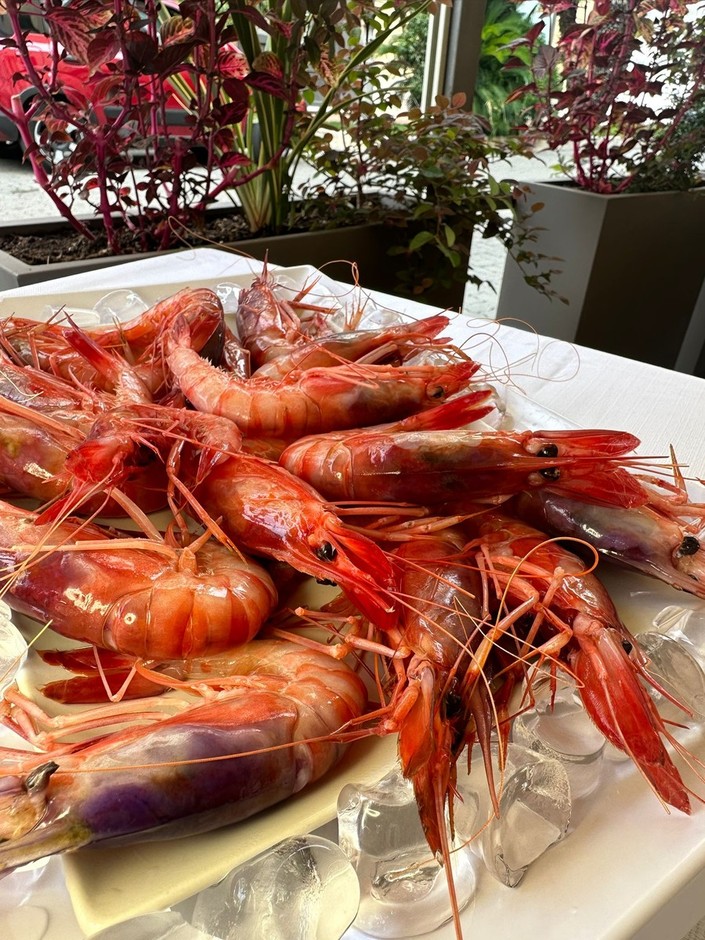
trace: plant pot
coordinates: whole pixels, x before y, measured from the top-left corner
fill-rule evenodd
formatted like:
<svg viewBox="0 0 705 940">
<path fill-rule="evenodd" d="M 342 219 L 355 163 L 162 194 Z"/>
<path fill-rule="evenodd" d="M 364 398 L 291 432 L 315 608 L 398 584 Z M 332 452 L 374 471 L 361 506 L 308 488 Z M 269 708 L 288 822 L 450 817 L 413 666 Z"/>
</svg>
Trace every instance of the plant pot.
<svg viewBox="0 0 705 940">
<path fill-rule="evenodd" d="M 496 315 L 547 335 L 622 356 L 670 368 L 676 365 L 705 276 L 705 191 L 607 195 L 588 193 L 563 184 L 531 183 L 520 198 L 517 211 L 525 215 L 532 204 L 544 203 L 530 223 L 540 227 L 533 250 L 549 257 L 543 269 L 559 269 L 549 282 L 558 295 L 567 299 L 567 304 L 545 298 L 527 284 L 514 261 L 507 258 Z"/>
<path fill-rule="evenodd" d="M 398 237 L 397 231 L 379 222 L 331 229 L 275 236 L 249 238 L 218 246 L 262 260 L 267 257 L 271 263 L 284 266 L 308 264 L 324 269 L 329 276 L 347 283 L 360 282 L 365 288 L 393 294 L 399 293 L 398 271 L 405 263 L 404 256 L 390 257 L 387 253 Z M 4 251 L 0 251 L 0 290 L 8 290 L 59 277 L 76 274 L 164 253 L 153 252 L 136 255 L 105 255 L 91 259 L 69 260 L 39 265 L 29 264 Z M 464 280 L 458 279 L 446 284 L 436 280 L 431 288 L 414 299 L 446 308 L 460 307 L 463 301 Z M 72 231 L 64 220 L 45 219 L 20 224 L 0 225 L 0 234 L 17 235 Z M 177 245 L 173 250 L 183 250 L 184 245 Z"/>
</svg>

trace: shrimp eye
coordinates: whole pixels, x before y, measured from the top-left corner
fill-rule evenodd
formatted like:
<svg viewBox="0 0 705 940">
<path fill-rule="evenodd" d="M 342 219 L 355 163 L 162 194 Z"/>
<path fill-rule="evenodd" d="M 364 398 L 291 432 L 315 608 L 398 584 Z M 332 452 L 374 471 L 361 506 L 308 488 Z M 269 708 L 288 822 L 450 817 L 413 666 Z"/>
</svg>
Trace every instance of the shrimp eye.
<svg viewBox="0 0 705 940">
<path fill-rule="evenodd" d="M 558 446 L 553 443 L 548 443 L 539 450 L 536 455 L 538 457 L 542 457 L 553 458 L 558 456 Z"/>
<path fill-rule="evenodd" d="M 446 694 L 444 700 L 446 718 L 449 720 L 460 716 L 463 709 L 463 701 L 460 695 L 456 691 L 450 690 Z"/>
<path fill-rule="evenodd" d="M 621 644 L 624 650 L 628 655 L 632 652 L 633 644 L 627 640 L 621 640 Z"/>
<path fill-rule="evenodd" d="M 693 536 L 685 536 L 676 552 L 677 556 L 687 556 L 695 554 L 700 549 L 700 543 L 698 539 Z"/>
<path fill-rule="evenodd" d="M 540 475 L 545 479 L 552 481 L 556 481 L 560 479 L 560 470 L 555 467 L 550 467 L 539 470 Z"/>
<path fill-rule="evenodd" d="M 323 542 L 320 547 L 316 548 L 314 552 L 317 557 L 322 561 L 331 562 L 335 560 L 337 556 L 337 550 L 330 542 Z"/>
<path fill-rule="evenodd" d="M 445 390 L 443 386 L 437 386 L 433 387 L 429 387 L 427 390 L 427 394 L 429 398 L 436 400 L 443 398 L 445 394 Z"/>
</svg>

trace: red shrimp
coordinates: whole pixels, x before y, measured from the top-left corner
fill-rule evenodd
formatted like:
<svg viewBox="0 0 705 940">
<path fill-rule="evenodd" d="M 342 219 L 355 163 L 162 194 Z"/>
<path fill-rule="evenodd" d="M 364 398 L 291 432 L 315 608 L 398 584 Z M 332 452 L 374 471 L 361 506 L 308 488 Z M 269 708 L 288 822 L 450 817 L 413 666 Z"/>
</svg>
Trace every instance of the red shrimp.
<svg viewBox="0 0 705 940">
<path fill-rule="evenodd" d="M 65 465 L 68 454 L 81 438 L 81 434 L 75 435 L 70 427 L 51 420 L 45 422 L 42 415 L 25 414 L 7 413 L 4 400 L 0 399 L 0 436 L 3 445 L 0 449 L 0 482 L 11 494 L 31 497 L 46 502 L 64 495 L 71 486 L 71 481 L 65 473 Z"/>
<path fill-rule="evenodd" d="M 456 529 L 446 527 L 432 534 L 416 534 L 402 541 L 394 551 L 394 562 L 400 570 L 398 592 L 399 622 L 383 633 L 392 659 L 394 688 L 390 702 L 381 709 L 376 733 L 397 732 L 402 773 L 413 783 L 420 819 L 431 851 L 445 865 L 457 933 L 461 935 L 450 857 L 446 818 L 447 810 L 452 824 L 457 762 L 466 746 L 478 740 L 484 757 L 489 787 L 493 787 L 490 742 L 493 729 L 506 735 L 508 728 L 507 702 L 515 681 L 522 675 L 521 662 L 517 671 L 500 660 L 492 636 L 499 636 L 534 603 L 533 598 L 521 604 L 518 610 L 494 625 L 481 610 L 481 579 L 477 569 L 462 562 L 463 533 Z M 352 645 L 359 641 L 349 638 Z"/>
<path fill-rule="evenodd" d="M 0 353 L 0 397 L 4 400 L 23 406 L 34 412 L 50 416 L 53 420 L 83 429 L 90 425 L 96 416 L 112 406 L 112 401 L 108 406 L 105 399 L 90 391 L 75 386 L 59 378 L 26 365 L 19 366 Z"/>
<path fill-rule="evenodd" d="M 543 491 L 518 496 L 514 511 L 526 521 L 551 534 L 575 537 L 591 545 L 607 558 L 620 564 L 661 580 L 673 587 L 705 599 L 705 531 L 701 525 L 699 531 L 681 521 L 676 513 L 666 515 L 648 505 L 627 509 L 591 505 L 562 493 Z M 677 508 L 685 519 L 689 516 L 688 503 Z"/>
<path fill-rule="evenodd" d="M 224 320 L 222 306 L 216 294 L 208 289 L 185 289 L 153 306 L 134 320 L 114 326 L 104 326 L 85 329 L 86 334 L 108 353 L 125 359 L 152 395 L 164 385 L 165 375 L 161 345 L 165 329 L 175 316 L 183 316 L 189 326 L 193 348 L 204 355 L 219 357 L 223 339 Z M 111 391 L 113 377 L 103 375 L 73 349 L 66 337 L 73 327 L 12 317 L 4 321 L 0 329 L 0 342 L 8 355 L 16 361 L 82 385 Z"/>
<path fill-rule="evenodd" d="M 139 711 L 130 703 L 81 716 L 74 726 L 97 729 L 92 740 L 73 745 L 59 742 L 43 753 L 10 751 L 12 770 L 0 778 L 0 870 L 7 870 L 54 853 L 69 851 L 89 844 L 112 845 L 187 836 L 235 823 L 282 801 L 324 775 L 344 754 L 344 725 L 361 715 L 367 702 L 364 685 L 350 668 L 326 655 L 277 640 L 250 642 L 224 659 L 196 665 L 193 682 L 222 690 L 197 703 L 159 701 L 173 712 L 160 715 L 140 702 Z M 5 705 L 5 722 L 41 744 L 51 740 L 52 720 L 41 722 L 42 714 L 11 690 Z M 115 731 L 100 721 L 124 722 L 132 720 L 142 724 Z M 34 721 L 36 734 L 27 725 Z"/>
<path fill-rule="evenodd" d="M 345 361 L 399 365 L 412 355 L 426 349 L 444 345 L 447 340 L 435 338 L 449 323 L 447 316 L 437 315 L 422 320 L 381 328 L 323 335 L 314 340 L 305 339 L 290 350 L 285 346 L 273 348 L 267 361 L 253 373 L 253 378 L 258 381 L 263 379 L 280 380 L 293 371 L 340 365 Z M 281 349 L 280 354 L 273 358 L 274 349 Z"/>
<path fill-rule="evenodd" d="M 305 434 L 395 420 L 436 405 L 465 386 L 478 367 L 475 363 L 465 362 L 442 368 L 433 366 L 399 367 L 349 365 L 295 372 L 280 382 L 246 382 L 211 365 L 199 357 L 191 347 L 185 322 L 179 321 L 172 334 L 173 342 L 166 360 L 181 390 L 196 409 L 202 412 L 228 417 L 235 422 L 246 436 L 264 436 L 291 440 Z"/>
<path fill-rule="evenodd" d="M 374 623 L 387 624 L 393 616 L 392 601 L 387 589 L 393 587 L 394 572 L 384 552 L 371 541 L 346 527 L 314 490 L 276 464 L 241 452 L 238 427 L 226 418 L 186 410 L 152 406 L 133 406 L 120 410 L 120 420 L 113 428 L 117 448 L 121 440 L 135 434 L 157 442 L 161 439 L 171 444 L 167 459 L 172 505 L 178 512 L 177 503 L 185 502 L 188 511 L 212 531 L 253 553 L 285 561 L 294 568 L 322 580 L 334 580 Z M 113 452 L 99 439 L 77 448 L 72 457 L 74 467 L 83 461 L 82 478 L 110 476 L 101 464 L 110 462 Z"/>
<path fill-rule="evenodd" d="M 324 496 L 332 500 L 383 500 L 418 503 L 452 514 L 472 509 L 478 502 L 500 503 L 521 490 L 544 487 L 583 494 L 585 498 L 626 506 L 643 503 L 646 497 L 639 480 L 619 465 L 638 461 L 624 456 L 640 443 L 633 435 L 617 431 L 479 431 L 468 429 L 443 430 L 434 422 L 439 411 L 429 412 L 429 420 L 369 429 L 309 436 L 290 445 L 280 457 L 281 464 L 316 488 Z"/>
<path fill-rule="evenodd" d="M 232 647 L 253 638 L 274 607 L 277 597 L 273 582 L 261 566 L 213 542 L 191 548 L 172 548 L 153 539 L 120 539 L 98 526 L 81 524 L 68 520 L 55 525 L 38 524 L 34 513 L 0 503 L 0 560 L 5 570 L 4 598 L 11 608 L 45 622 L 50 620 L 54 630 L 66 637 L 135 656 L 150 658 L 185 658 Z"/>
<path fill-rule="evenodd" d="M 389 591 L 394 585 L 394 571 L 384 552 L 370 540 L 346 527 L 332 510 L 314 490 L 276 464 L 247 454 L 236 454 L 215 463 L 194 487 L 196 474 L 191 470 L 179 468 L 179 476 L 193 491 L 194 500 L 190 510 L 207 525 L 215 518 L 224 532 L 250 552 L 284 561 L 296 569 L 320 580 L 338 584 L 351 601 L 375 623 L 383 628 L 394 621 L 393 601 Z"/>
<path fill-rule="evenodd" d="M 690 812 L 689 796 L 679 772 L 665 747 L 662 738 L 680 748 L 670 734 L 640 679 L 655 685 L 646 668 L 646 658 L 639 649 L 637 641 L 622 623 L 606 590 L 595 575 L 586 573 L 583 563 L 572 553 L 536 529 L 496 512 L 476 517 L 471 528 L 480 534 L 479 541 L 465 550 L 480 550 L 491 578 L 496 579 L 500 593 L 515 603 L 535 591 L 546 601 L 537 606 L 537 615 L 525 640 L 526 647 L 565 665 L 578 680 L 580 693 L 588 714 L 608 740 L 631 757 L 644 777 L 662 801 L 686 813 Z M 547 626 L 550 635 L 536 648 L 536 639 Z"/>
<path fill-rule="evenodd" d="M 235 317 L 237 332 L 243 346 L 248 350 L 254 367 L 258 368 L 268 361 L 284 352 L 289 352 L 292 346 L 307 340 L 300 320 L 292 304 L 277 298 L 274 292 L 276 285 L 265 264 L 262 274 L 254 278 L 250 286 L 241 291 Z"/>
<path fill-rule="evenodd" d="M 398 630 L 387 633 L 397 656 L 408 650 L 401 679 L 395 690 L 390 725 L 399 731 L 399 751 L 403 773 L 413 781 L 420 816 L 431 850 L 448 862 L 445 838 L 445 810 L 449 795 L 454 790 L 456 761 L 466 742 L 474 704 L 462 694 L 464 678 L 481 635 L 480 582 L 476 571 L 456 564 L 464 541 L 457 531 L 448 530 L 433 537 L 417 538 L 403 543 L 393 552 L 401 570 L 399 595 L 406 600 L 401 606 Z"/>
<path fill-rule="evenodd" d="M 92 423 L 92 415 L 86 414 L 83 421 L 72 415 L 72 422 L 57 420 L 46 404 L 44 410 L 35 410 L 0 397 L 0 431 L 4 444 L 0 451 L 0 482 L 13 494 L 35 498 L 43 503 L 54 501 L 54 515 L 69 506 L 72 512 L 88 515 L 98 511 L 111 516 L 121 516 L 126 513 L 119 502 L 109 496 L 108 490 L 116 497 L 115 486 L 119 484 L 121 493 L 144 512 L 154 512 L 166 506 L 166 475 L 164 466 L 152 450 L 121 430 L 110 437 L 109 429 L 114 423 L 107 413 Z M 91 438 L 102 433 L 104 460 L 100 467 L 93 467 L 91 477 L 85 477 L 79 456 L 91 445 Z"/>
</svg>

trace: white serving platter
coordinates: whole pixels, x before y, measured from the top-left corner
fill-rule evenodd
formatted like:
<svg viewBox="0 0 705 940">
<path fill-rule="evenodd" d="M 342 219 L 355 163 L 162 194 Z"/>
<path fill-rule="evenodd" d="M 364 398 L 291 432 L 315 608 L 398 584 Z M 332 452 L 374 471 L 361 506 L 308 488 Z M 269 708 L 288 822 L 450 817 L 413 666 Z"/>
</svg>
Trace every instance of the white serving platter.
<svg viewBox="0 0 705 940">
<path fill-rule="evenodd" d="M 610 766 L 594 799 L 578 808 L 574 816 L 575 828 L 568 838 L 535 863 L 518 889 L 506 889 L 481 872 L 476 898 L 462 915 L 466 938 L 498 936 L 508 922 L 531 940 L 678 940 L 702 908 L 705 862 L 705 808 L 695 801 L 692 816 L 665 812 L 635 768 L 627 762 Z M 395 758 L 395 741 L 391 738 L 368 740 L 352 747 L 344 760 L 326 779 L 284 804 L 236 826 L 188 839 L 111 849 L 84 849 L 64 858 L 67 884 L 80 926 L 88 934 L 134 915 L 176 903 L 222 877 L 231 868 L 284 838 L 322 826 L 334 818 L 338 793 L 346 782 L 371 782 L 384 774 Z M 620 613 L 633 632 L 647 629 L 655 612 L 669 604 L 683 603 L 684 595 L 642 577 L 602 568 Z M 573 422 L 510 389 L 507 404 L 518 425 L 548 428 L 574 427 Z M 222 281 L 240 281 L 240 275 L 147 285 L 136 289 L 151 303 L 182 286 L 214 286 Z M 0 314 L 37 315 L 48 299 L 35 294 L 22 299 L 28 306 L 22 310 L 8 308 L 20 298 L 0 299 Z M 61 294 L 61 301 L 83 309 L 107 291 L 77 291 Z M 417 317 L 429 314 L 427 306 L 378 296 L 375 300 Z M 292 278 L 292 289 L 300 287 L 315 271 L 306 267 L 276 273 Z M 687 742 L 699 759 L 705 759 L 705 744 L 701 732 L 692 732 Z M 323 279 L 311 294 L 319 300 L 334 291 Z M 448 925 L 431 934 L 435 940 L 452 940 L 454 931 Z M 459 341 L 467 340 L 468 324 L 454 320 Z M 358 302 L 352 288 L 334 285 L 352 303 Z M 345 938 L 357 940 L 363 936 L 351 928 Z M 674 921 L 674 898 L 681 901 Z"/>
</svg>

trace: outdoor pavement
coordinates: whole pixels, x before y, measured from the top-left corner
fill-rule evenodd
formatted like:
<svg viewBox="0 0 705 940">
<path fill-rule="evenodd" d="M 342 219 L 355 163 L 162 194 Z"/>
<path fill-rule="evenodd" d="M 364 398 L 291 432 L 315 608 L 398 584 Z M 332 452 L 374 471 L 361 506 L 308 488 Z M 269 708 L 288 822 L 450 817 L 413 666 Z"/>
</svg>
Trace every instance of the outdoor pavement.
<svg viewBox="0 0 705 940">
<path fill-rule="evenodd" d="M 44 192 L 34 178 L 30 167 L 22 164 L 19 156 L 14 157 L 0 153 L 0 218 L 4 223 L 45 218 L 58 218 L 60 214 L 50 197 Z M 497 239 L 484 240 L 476 236 L 473 241 L 470 263 L 471 270 L 489 283 L 479 288 L 472 286 L 467 287 L 463 311 L 473 316 L 494 317 L 506 258 L 506 251 Z M 516 158 L 511 161 L 498 162 L 495 166 L 494 174 L 498 179 L 509 178 L 519 181 L 544 180 L 558 175 L 551 168 L 556 161 L 555 155 L 550 153 L 540 159 Z"/>
</svg>

